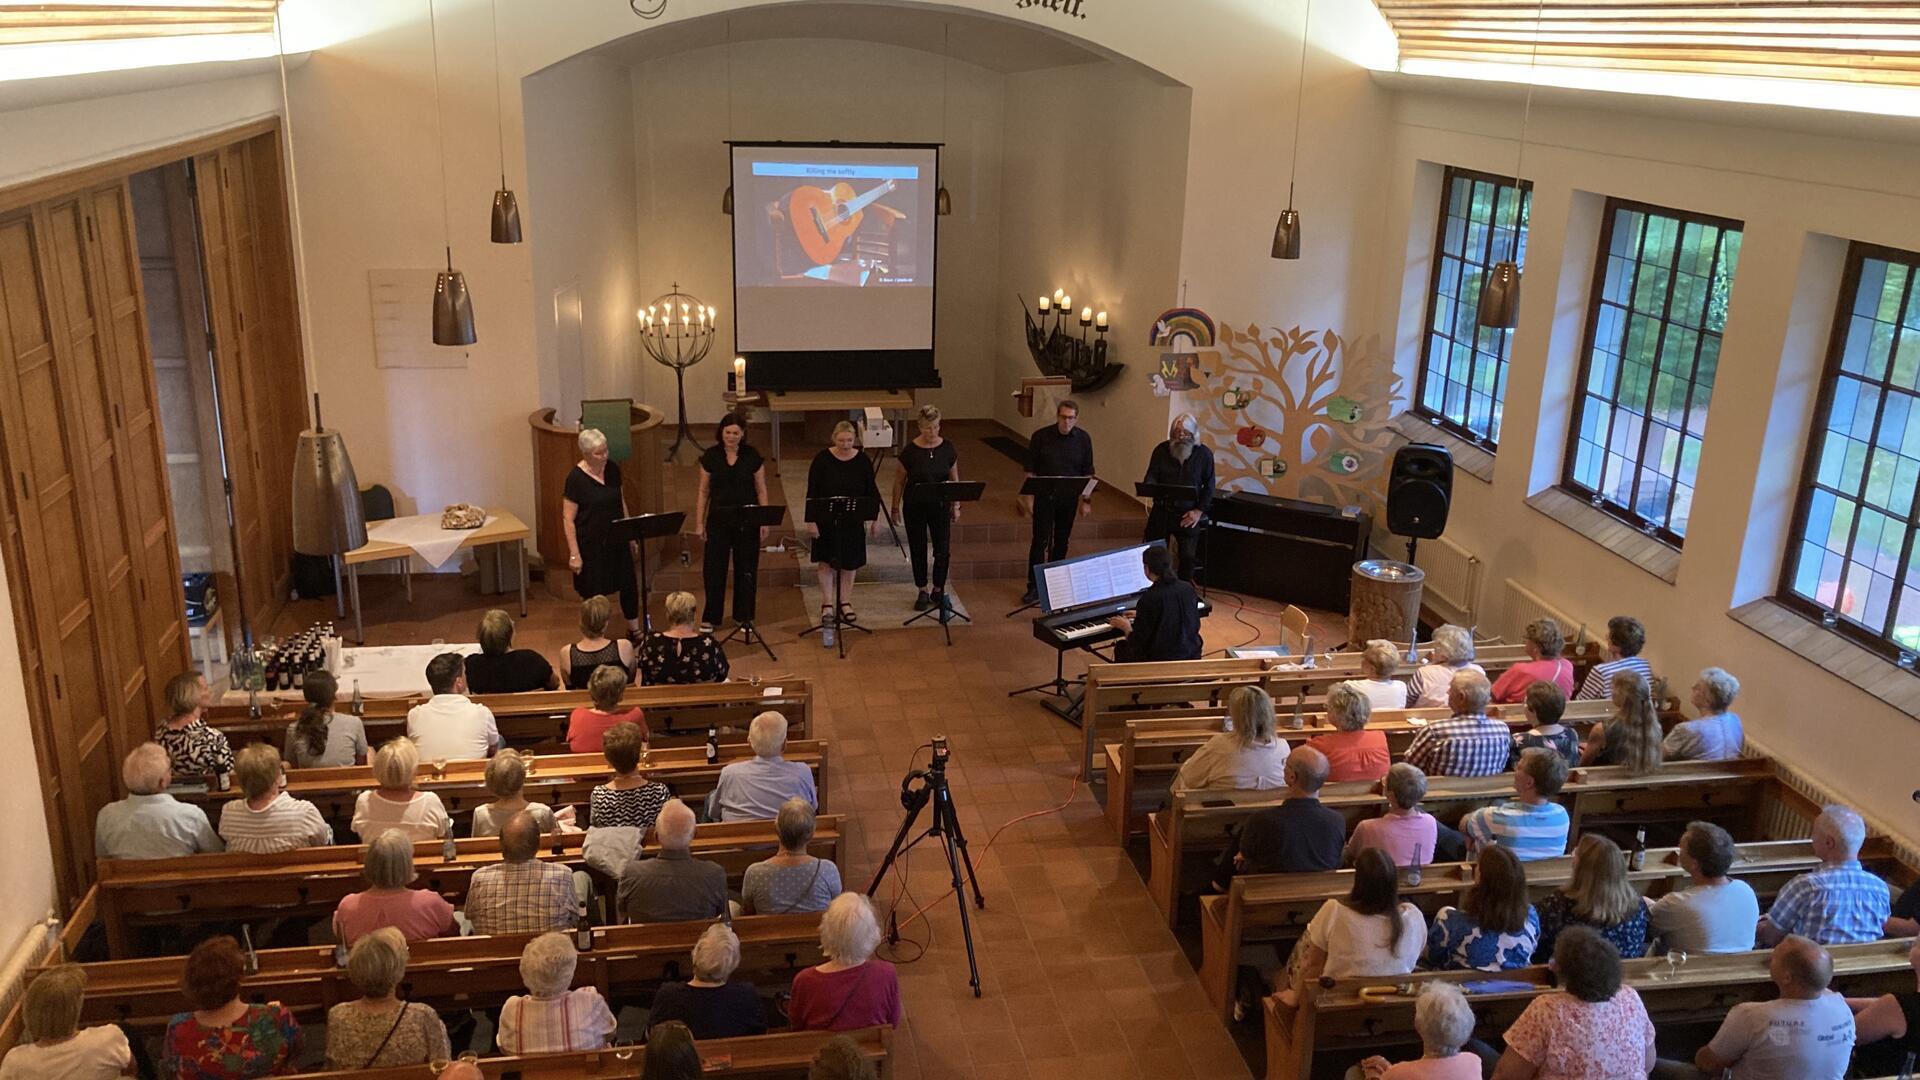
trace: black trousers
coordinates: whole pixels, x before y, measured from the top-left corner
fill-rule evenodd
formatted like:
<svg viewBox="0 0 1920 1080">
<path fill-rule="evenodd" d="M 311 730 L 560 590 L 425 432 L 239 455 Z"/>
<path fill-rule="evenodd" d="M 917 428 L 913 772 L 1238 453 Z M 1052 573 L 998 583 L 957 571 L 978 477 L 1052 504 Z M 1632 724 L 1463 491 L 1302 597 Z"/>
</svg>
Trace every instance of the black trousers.
<svg viewBox="0 0 1920 1080">
<path fill-rule="evenodd" d="M 1180 527 L 1179 522 L 1186 510 L 1162 509 L 1156 506 L 1150 512 L 1143 537 L 1145 541 L 1168 540 L 1177 553 L 1177 573 L 1181 579 L 1190 582 L 1194 579 L 1203 525 L 1187 528 Z"/>
<path fill-rule="evenodd" d="M 909 502 L 904 508 L 904 522 L 907 533 L 908 549 L 916 586 L 924 591 L 929 586 L 928 545 L 930 540 L 932 551 L 931 583 L 935 591 L 944 591 L 948 580 L 950 558 L 952 519 L 947 504 L 936 502 L 917 504 Z"/>
<path fill-rule="evenodd" d="M 1044 562 L 1054 562 L 1065 558 L 1077 511 L 1078 500 L 1074 498 L 1052 499 L 1036 497 L 1033 502 L 1032 526 L 1033 530 L 1029 553 L 1029 569 Z"/>
<path fill-rule="evenodd" d="M 750 622 L 754 619 L 759 548 L 759 528 L 752 527 L 727 531 L 709 530 L 703 551 L 703 574 L 705 597 L 703 620 L 710 624 L 719 624 L 724 612 L 729 563 L 731 560 L 734 596 L 733 609 L 736 622 Z"/>
</svg>

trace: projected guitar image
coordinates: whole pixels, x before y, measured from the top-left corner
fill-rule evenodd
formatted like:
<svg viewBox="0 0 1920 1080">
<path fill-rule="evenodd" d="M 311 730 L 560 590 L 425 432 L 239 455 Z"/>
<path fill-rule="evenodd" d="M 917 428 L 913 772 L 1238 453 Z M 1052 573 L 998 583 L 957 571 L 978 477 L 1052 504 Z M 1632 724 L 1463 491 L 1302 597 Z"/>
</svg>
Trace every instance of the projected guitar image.
<svg viewBox="0 0 1920 1080">
<path fill-rule="evenodd" d="M 866 208 L 895 189 L 897 183 L 891 179 L 856 197 L 851 184 L 839 182 L 830 189 L 813 186 L 798 187 L 790 194 L 788 216 L 798 243 L 809 259 L 821 267 L 830 264 L 840 257 L 847 242 L 860 227 L 865 218 Z"/>
</svg>

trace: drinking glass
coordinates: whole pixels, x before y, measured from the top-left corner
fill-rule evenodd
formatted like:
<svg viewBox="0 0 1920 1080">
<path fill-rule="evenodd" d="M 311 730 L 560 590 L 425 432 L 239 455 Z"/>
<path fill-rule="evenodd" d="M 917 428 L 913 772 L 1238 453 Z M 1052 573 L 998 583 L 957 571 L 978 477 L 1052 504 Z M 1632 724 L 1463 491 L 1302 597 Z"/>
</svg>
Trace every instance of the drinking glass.
<svg viewBox="0 0 1920 1080">
<path fill-rule="evenodd" d="M 434 1057 L 428 1062 L 428 1066 L 431 1072 L 437 1075 L 447 1069 L 452 1064 L 452 1059 L 445 1057 Z"/>
<path fill-rule="evenodd" d="M 1677 970 L 1685 965 L 1688 959 L 1688 955 L 1685 950 L 1669 950 L 1665 957 L 1667 968 L 1666 979 L 1671 980 L 1677 975 Z"/>
</svg>

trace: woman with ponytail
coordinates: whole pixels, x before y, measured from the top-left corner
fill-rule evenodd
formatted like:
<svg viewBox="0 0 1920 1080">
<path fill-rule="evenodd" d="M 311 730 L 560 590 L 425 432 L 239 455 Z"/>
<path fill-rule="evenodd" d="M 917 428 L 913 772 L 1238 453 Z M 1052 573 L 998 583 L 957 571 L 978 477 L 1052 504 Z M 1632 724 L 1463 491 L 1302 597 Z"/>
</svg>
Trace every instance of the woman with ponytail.
<svg viewBox="0 0 1920 1080">
<path fill-rule="evenodd" d="M 293 768 L 339 767 L 364 764 L 368 761 L 368 745 L 362 721 L 357 716 L 332 712 L 339 685 L 334 675 L 324 670 L 316 670 L 305 675 L 303 691 L 307 706 L 287 730 L 284 758 Z"/>
</svg>

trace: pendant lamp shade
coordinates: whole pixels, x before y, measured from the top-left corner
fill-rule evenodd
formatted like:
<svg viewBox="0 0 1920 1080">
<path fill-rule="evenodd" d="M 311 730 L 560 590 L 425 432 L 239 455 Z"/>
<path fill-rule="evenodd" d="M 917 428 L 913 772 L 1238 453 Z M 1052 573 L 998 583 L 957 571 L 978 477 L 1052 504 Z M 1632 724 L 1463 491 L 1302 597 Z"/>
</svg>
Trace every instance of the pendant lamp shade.
<svg viewBox="0 0 1920 1080">
<path fill-rule="evenodd" d="M 952 212 L 952 204 L 950 192 L 943 184 L 937 189 L 935 197 L 935 210 L 937 216 L 950 216 Z"/>
<path fill-rule="evenodd" d="M 1478 306 L 1478 322 L 1482 327 L 1508 329 L 1516 327 L 1521 281 L 1520 270 L 1513 261 L 1501 260 L 1490 270 L 1483 284 Z"/>
<path fill-rule="evenodd" d="M 318 428 L 302 431 L 298 440 L 292 479 L 292 536 L 294 549 L 301 554 L 320 556 L 339 555 L 367 544 L 367 530 L 354 469 L 339 431 Z"/>
<path fill-rule="evenodd" d="M 432 332 L 434 344 L 444 346 L 472 345 L 477 340 L 471 300 L 463 273 L 452 268 L 449 249 L 447 269 L 438 274 L 433 303 Z"/>
<path fill-rule="evenodd" d="M 722 213 L 728 216 L 732 216 L 734 212 L 734 188 L 730 183 L 724 192 L 721 207 Z"/>
<path fill-rule="evenodd" d="M 1299 212 L 1290 206 L 1282 212 L 1276 226 L 1271 253 L 1272 259 L 1297 260 L 1301 257 L 1301 224 Z"/>
<path fill-rule="evenodd" d="M 516 196 L 502 184 L 502 188 L 496 191 L 493 203 L 491 222 L 491 242 L 498 244 L 517 244 L 522 242 L 522 232 Z"/>
</svg>

